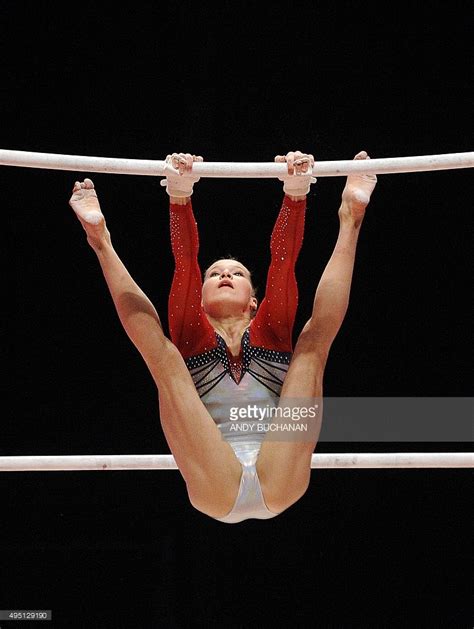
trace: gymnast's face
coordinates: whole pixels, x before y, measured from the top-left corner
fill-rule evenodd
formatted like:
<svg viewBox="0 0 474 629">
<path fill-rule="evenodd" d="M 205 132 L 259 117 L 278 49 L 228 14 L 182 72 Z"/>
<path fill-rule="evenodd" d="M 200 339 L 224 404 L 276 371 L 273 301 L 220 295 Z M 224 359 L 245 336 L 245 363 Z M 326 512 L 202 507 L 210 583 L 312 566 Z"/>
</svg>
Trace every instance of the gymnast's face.
<svg viewBox="0 0 474 629">
<path fill-rule="evenodd" d="M 255 297 L 250 273 L 246 267 L 236 260 L 222 259 L 211 265 L 206 271 L 202 288 L 202 306 L 208 315 L 218 318 L 224 316 L 247 314 L 251 316 L 257 307 L 257 301 Z"/>
</svg>

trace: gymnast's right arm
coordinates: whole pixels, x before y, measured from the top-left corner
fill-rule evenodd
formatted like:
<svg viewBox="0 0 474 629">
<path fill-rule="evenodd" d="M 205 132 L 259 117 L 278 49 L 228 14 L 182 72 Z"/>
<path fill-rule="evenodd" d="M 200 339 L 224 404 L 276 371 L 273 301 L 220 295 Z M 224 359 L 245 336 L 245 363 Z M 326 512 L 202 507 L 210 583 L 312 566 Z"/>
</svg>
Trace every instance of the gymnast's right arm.
<svg viewBox="0 0 474 629">
<path fill-rule="evenodd" d="M 110 235 L 104 219 L 93 183 L 90 179 L 86 179 L 82 182 L 76 181 L 73 190 L 69 203 L 77 216 L 87 234 L 87 241 L 96 254 L 120 320 L 127 334 L 150 368 L 157 362 L 168 339 L 164 336 L 161 323 L 155 308 L 149 299 L 135 282 L 113 248 Z"/>
<path fill-rule="evenodd" d="M 171 339 L 185 359 L 210 349 L 216 341 L 214 330 L 207 319 L 201 305 L 202 277 L 198 262 L 199 238 L 191 201 L 193 186 L 200 178 L 192 173 L 193 162 L 202 162 L 204 158 L 186 153 L 175 153 L 167 156 L 165 169 L 166 179 L 160 183 L 165 186 L 170 199 L 170 225 L 172 250 L 175 262 L 175 267 L 168 305 L 168 317 Z"/>
</svg>

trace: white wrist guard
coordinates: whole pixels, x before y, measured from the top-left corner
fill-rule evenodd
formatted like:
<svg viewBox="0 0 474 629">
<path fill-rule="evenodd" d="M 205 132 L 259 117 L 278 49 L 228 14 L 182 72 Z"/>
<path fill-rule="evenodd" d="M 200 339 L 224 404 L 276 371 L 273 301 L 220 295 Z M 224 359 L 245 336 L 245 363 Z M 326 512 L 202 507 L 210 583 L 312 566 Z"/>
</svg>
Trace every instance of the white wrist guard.
<svg viewBox="0 0 474 629">
<path fill-rule="evenodd" d="M 309 193 L 311 184 L 316 183 L 317 179 L 309 175 L 305 174 L 300 175 L 294 174 L 295 175 L 280 178 L 284 183 L 283 189 L 286 194 L 292 196 L 304 196 Z"/>
<path fill-rule="evenodd" d="M 160 185 L 162 186 L 166 186 L 166 191 L 170 197 L 183 198 L 190 197 L 193 192 L 193 185 L 200 180 L 200 176 L 190 175 L 180 175 L 178 170 L 174 169 L 171 164 L 171 158 L 165 161 L 165 172 L 166 178 L 161 180 Z"/>
</svg>

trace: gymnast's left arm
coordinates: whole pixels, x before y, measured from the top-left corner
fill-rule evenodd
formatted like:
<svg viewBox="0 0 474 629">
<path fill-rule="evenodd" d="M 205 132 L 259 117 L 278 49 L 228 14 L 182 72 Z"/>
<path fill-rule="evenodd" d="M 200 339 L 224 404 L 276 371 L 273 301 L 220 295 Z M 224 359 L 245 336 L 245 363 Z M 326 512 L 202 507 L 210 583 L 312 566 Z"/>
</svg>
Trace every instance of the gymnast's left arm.
<svg viewBox="0 0 474 629">
<path fill-rule="evenodd" d="M 283 156 L 275 156 L 275 162 L 287 163 L 288 175 L 282 178 L 284 185 L 284 196 L 283 203 L 272 233 L 270 245 L 271 261 L 267 279 L 265 296 L 259 308 L 251 329 L 253 342 L 257 345 L 288 352 L 292 352 L 292 334 L 298 301 L 298 292 L 295 271 L 295 266 L 303 241 L 306 204 L 306 199 L 311 183 L 317 181 L 310 174 L 315 159 L 312 155 L 295 151 Z"/>
</svg>

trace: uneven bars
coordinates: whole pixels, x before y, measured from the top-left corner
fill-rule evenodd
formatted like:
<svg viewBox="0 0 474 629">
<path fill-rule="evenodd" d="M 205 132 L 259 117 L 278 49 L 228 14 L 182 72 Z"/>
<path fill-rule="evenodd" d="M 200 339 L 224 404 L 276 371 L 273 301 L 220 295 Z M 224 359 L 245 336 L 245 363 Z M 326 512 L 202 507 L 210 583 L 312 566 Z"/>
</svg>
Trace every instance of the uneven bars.
<svg viewBox="0 0 474 629">
<path fill-rule="evenodd" d="M 178 469 L 173 455 L 74 455 L 72 456 L 6 456 L 0 457 L 0 472 L 55 471 L 82 471 L 149 470 L 171 470 Z M 469 452 L 455 453 L 448 452 L 434 453 L 361 453 L 313 454 L 311 468 L 316 469 L 413 468 L 474 468 L 474 454 Z"/>
<path fill-rule="evenodd" d="M 0 149 L 0 165 L 32 168 L 134 175 L 164 176 L 165 160 L 146 160 L 84 156 L 41 153 Z M 367 160 L 316 161 L 311 174 L 317 177 L 331 177 L 348 175 L 353 172 L 371 174 L 392 174 L 412 172 L 469 168 L 474 167 L 474 152 L 463 152 L 434 155 L 382 158 Z M 193 174 L 203 177 L 224 178 L 277 178 L 288 174 L 285 164 L 269 162 L 203 162 L 193 164 Z"/>
</svg>

